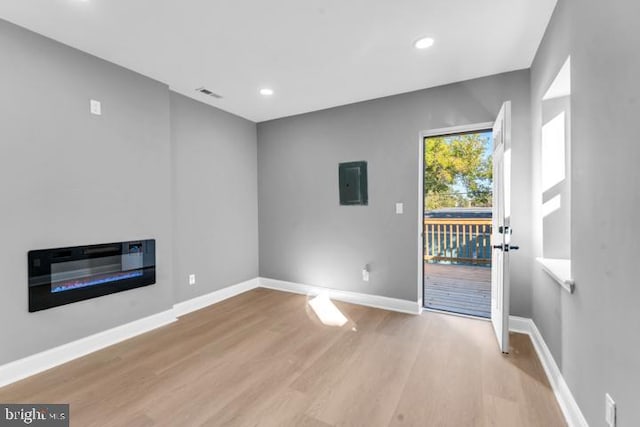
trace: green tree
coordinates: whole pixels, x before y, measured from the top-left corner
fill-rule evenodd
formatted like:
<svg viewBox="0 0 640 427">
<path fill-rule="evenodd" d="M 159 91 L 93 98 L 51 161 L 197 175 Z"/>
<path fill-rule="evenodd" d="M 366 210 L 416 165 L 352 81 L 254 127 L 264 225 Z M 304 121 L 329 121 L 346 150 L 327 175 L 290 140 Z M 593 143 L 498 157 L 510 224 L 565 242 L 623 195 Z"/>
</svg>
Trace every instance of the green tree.
<svg viewBox="0 0 640 427">
<path fill-rule="evenodd" d="M 474 206 L 491 206 L 492 166 L 491 156 L 485 157 L 485 135 L 478 133 L 449 136 L 425 138 L 425 166 L 424 185 L 426 197 L 425 208 L 431 210 L 443 207 Z"/>
</svg>

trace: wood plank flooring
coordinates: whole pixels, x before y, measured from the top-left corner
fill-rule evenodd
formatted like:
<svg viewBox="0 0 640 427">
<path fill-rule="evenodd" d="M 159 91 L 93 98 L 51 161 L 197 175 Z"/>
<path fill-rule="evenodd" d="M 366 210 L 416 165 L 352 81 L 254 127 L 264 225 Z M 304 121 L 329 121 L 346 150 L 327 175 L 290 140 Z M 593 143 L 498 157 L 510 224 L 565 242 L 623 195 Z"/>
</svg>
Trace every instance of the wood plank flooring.
<svg viewBox="0 0 640 427">
<path fill-rule="evenodd" d="M 564 420 L 528 336 L 516 334 L 511 335 L 512 348 L 509 355 L 500 354 L 489 322 L 433 313 L 415 316 L 335 302 L 347 320 L 343 327 L 325 326 L 307 302 L 307 297 L 263 289 L 257 289 L 180 318 L 177 322 L 89 355 L 1 389 L 0 403 L 71 403 L 71 426 L 368 426 L 565 426 Z"/>
<path fill-rule="evenodd" d="M 491 317 L 491 268 L 480 266 L 450 265 L 445 264 L 425 263 L 424 270 L 424 306 L 428 308 L 487 318 Z"/>
</svg>

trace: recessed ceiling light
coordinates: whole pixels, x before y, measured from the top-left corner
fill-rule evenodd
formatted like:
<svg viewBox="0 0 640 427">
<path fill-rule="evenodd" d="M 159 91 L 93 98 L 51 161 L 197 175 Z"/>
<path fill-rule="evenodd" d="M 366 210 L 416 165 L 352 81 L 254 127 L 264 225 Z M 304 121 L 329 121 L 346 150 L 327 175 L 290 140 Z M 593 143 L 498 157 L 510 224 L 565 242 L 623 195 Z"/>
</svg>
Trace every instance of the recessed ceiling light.
<svg viewBox="0 0 640 427">
<path fill-rule="evenodd" d="M 426 38 L 421 38 L 415 41 L 413 46 L 417 49 L 425 49 L 431 47 L 434 43 L 434 39 L 429 37 L 424 37 Z"/>
<path fill-rule="evenodd" d="M 274 94 L 274 92 L 272 89 L 268 88 L 263 88 L 261 89 L 260 89 L 259 93 L 264 96 L 270 96 Z"/>
</svg>

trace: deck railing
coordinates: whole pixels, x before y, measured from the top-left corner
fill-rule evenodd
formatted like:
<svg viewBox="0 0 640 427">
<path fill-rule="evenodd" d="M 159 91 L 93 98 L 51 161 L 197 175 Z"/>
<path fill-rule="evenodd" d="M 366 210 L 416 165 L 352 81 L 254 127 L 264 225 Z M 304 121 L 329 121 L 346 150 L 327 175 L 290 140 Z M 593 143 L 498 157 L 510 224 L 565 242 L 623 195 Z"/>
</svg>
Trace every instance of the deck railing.
<svg viewBox="0 0 640 427">
<path fill-rule="evenodd" d="M 491 236 L 492 222 L 491 218 L 424 218 L 425 260 L 429 262 L 459 264 L 491 265 Z"/>
</svg>

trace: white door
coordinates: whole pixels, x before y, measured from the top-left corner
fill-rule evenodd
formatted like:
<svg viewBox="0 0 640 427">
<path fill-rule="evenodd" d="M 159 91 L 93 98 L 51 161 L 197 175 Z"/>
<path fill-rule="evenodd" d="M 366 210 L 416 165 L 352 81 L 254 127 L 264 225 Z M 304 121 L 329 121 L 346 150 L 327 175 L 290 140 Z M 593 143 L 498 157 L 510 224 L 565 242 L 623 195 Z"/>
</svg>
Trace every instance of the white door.
<svg viewBox="0 0 640 427">
<path fill-rule="evenodd" d="M 501 352 L 508 353 L 509 348 L 509 303 L 510 299 L 509 284 L 509 256 L 510 250 L 518 248 L 510 245 L 511 232 L 510 223 L 510 194 L 511 162 L 511 103 L 508 101 L 503 104 L 493 128 L 493 200 L 492 223 L 492 273 L 491 296 L 492 300 L 491 313 L 491 318 Z"/>
</svg>

